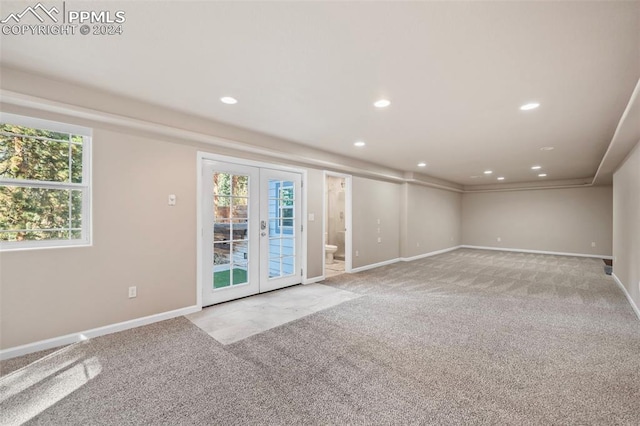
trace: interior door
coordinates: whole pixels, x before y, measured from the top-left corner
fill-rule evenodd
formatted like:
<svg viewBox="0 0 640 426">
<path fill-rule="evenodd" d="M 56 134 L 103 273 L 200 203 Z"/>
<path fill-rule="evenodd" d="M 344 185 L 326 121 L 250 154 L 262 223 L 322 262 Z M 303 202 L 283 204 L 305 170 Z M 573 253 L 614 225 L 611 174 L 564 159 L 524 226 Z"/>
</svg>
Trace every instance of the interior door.
<svg viewBox="0 0 640 426">
<path fill-rule="evenodd" d="M 202 296 L 203 306 L 219 303 L 255 294 L 260 291 L 260 241 L 259 218 L 260 168 L 251 167 L 216 161 L 203 160 L 203 246 Z"/>
<path fill-rule="evenodd" d="M 302 204 L 301 189 L 302 174 L 262 168 L 261 173 L 261 206 L 260 237 L 261 241 L 260 282 L 260 292 L 273 290 L 300 283 L 302 279 L 302 253 L 301 234 L 302 230 L 301 209 Z"/>
</svg>

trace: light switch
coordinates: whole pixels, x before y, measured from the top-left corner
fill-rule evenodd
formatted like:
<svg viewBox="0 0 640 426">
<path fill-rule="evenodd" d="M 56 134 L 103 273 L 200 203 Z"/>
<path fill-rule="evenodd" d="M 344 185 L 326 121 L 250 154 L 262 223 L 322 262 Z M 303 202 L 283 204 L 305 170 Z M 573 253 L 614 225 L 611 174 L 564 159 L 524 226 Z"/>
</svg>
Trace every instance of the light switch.
<svg viewBox="0 0 640 426">
<path fill-rule="evenodd" d="M 174 194 L 170 194 L 168 197 L 168 205 L 171 206 L 175 206 L 176 204 L 176 195 Z"/>
<path fill-rule="evenodd" d="M 308 221 L 311 222 L 315 220 L 315 216 L 314 213 L 309 213 L 308 216 Z"/>
</svg>

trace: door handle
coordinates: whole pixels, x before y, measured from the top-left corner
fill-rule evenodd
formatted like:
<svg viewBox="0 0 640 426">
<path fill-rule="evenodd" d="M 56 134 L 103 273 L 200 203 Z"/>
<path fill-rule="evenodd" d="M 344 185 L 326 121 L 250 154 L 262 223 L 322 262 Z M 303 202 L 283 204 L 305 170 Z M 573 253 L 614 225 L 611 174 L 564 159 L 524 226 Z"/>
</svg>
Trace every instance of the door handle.
<svg viewBox="0 0 640 426">
<path fill-rule="evenodd" d="M 265 230 L 267 226 L 266 221 L 264 220 L 262 220 L 260 225 L 260 229 L 263 230 Z"/>
</svg>

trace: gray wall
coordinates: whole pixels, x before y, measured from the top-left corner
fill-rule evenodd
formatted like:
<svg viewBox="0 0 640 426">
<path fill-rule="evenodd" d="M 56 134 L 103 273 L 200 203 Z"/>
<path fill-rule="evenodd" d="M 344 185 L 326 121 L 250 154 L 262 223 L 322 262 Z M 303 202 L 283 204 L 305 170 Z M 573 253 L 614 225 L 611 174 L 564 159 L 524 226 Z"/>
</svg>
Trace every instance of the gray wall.
<svg viewBox="0 0 640 426">
<path fill-rule="evenodd" d="M 640 142 L 638 142 L 632 152 L 614 174 L 613 193 L 613 229 L 614 243 L 613 248 L 614 264 L 613 269 L 616 276 L 626 288 L 636 306 L 640 308 Z"/>
<path fill-rule="evenodd" d="M 406 208 L 404 213 L 406 222 L 402 247 L 402 257 L 411 257 L 460 245 L 462 236 L 462 194 L 413 184 L 405 184 L 405 189 Z"/>
<path fill-rule="evenodd" d="M 595 187 L 497 192 L 467 193 L 463 195 L 462 210 L 463 214 L 462 223 L 463 244 L 478 246 L 521 249 L 610 256 L 612 252 L 612 187 Z M 595 247 L 590 246 L 592 242 L 596 243 Z"/>
<path fill-rule="evenodd" d="M 324 218 L 323 205 L 324 177 L 323 171 L 315 169 L 308 169 L 307 173 L 308 179 L 306 183 L 308 196 L 307 201 L 307 213 L 313 215 L 314 221 L 307 221 L 307 236 L 308 240 L 307 247 L 307 277 L 310 279 L 321 277 L 323 273 L 324 253 L 323 218 Z"/>
<path fill-rule="evenodd" d="M 358 177 L 354 177 L 352 181 L 353 246 L 352 267 L 356 268 L 398 258 L 400 257 L 400 232 L 401 192 L 402 184 L 384 182 Z M 380 244 L 378 238 L 382 239 Z"/>
</svg>

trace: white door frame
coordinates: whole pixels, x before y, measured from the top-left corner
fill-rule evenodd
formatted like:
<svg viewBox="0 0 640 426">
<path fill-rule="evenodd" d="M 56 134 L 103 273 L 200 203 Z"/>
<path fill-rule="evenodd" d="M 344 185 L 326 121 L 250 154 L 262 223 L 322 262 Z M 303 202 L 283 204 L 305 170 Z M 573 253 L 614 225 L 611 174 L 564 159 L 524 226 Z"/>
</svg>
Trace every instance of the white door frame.
<svg viewBox="0 0 640 426">
<path fill-rule="evenodd" d="M 322 272 L 323 280 L 325 277 L 325 272 L 326 244 L 325 240 L 327 213 L 327 194 L 328 190 L 327 183 L 327 176 L 343 178 L 345 181 L 345 225 L 346 229 L 345 236 L 345 273 L 352 273 L 352 175 L 344 174 L 325 170 L 323 173 L 323 200 L 322 247 L 322 251 L 323 255 L 322 262 L 323 267 Z"/>
<path fill-rule="evenodd" d="M 307 218 L 307 202 L 308 198 L 307 193 L 307 170 L 299 168 L 229 156 L 210 153 L 211 152 L 198 151 L 196 155 L 197 169 L 196 203 L 197 215 L 196 240 L 197 248 L 197 275 L 196 298 L 196 304 L 198 308 L 202 309 L 202 305 L 203 267 L 202 263 L 203 255 L 203 241 L 204 223 L 202 199 L 203 181 L 203 164 L 204 160 L 210 160 L 231 163 L 241 165 L 299 173 L 302 175 L 302 206 L 301 219 L 304 226 L 302 233 L 302 256 L 301 260 L 303 271 L 302 282 L 307 281 L 308 268 L 307 267 L 307 224 L 305 219 Z"/>
</svg>

